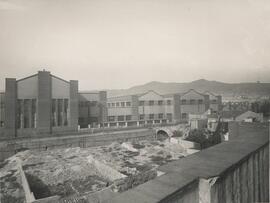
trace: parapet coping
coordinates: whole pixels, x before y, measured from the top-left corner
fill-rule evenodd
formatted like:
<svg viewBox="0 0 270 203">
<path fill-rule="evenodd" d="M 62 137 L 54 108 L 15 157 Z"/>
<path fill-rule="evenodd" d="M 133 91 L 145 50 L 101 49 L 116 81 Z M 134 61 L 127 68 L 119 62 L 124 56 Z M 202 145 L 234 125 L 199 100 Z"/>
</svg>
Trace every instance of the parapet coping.
<svg viewBox="0 0 270 203">
<path fill-rule="evenodd" d="M 200 178 L 208 179 L 214 177 L 221 176 L 240 165 L 243 161 L 247 160 L 250 155 L 251 154 L 259 150 L 264 146 L 269 144 L 269 125 L 267 131 L 255 133 L 251 132 L 239 136 L 229 141 L 221 143 L 209 148 L 188 156 L 188 157 L 169 163 L 158 168 L 159 171 L 165 172 L 165 174 L 158 177 L 129 191 L 123 193 L 108 201 L 112 203 L 122 203 L 127 202 L 131 203 L 144 202 L 150 203 L 159 202 L 166 202 L 168 197 L 171 197 L 175 195 L 180 195 L 193 186 L 191 185 L 197 184 Z"/>
</svg>

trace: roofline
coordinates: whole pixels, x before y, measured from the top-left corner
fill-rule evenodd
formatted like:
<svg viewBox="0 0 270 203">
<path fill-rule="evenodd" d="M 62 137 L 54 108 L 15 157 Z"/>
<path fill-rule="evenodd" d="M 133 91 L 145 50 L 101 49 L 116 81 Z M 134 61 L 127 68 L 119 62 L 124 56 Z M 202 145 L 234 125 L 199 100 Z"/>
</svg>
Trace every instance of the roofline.
<svg viewBox="0 0 270 203">
<path fill-rule="evenodd" d="M 78 94 L 99 94 L 101 92 L 80 92 L 79 90 Z"/>
<path fill-rule="evenodd" d="M 70 82 L 61 78 L 54 75 L 50 74 L 50 76 L 63 81 L 67 83 L 71 83 Z"/>
<path fill-rule="evenodd" d="M 134 95 L 123 95 L 110 97 L 107 97 L 107 99 L 118 98 L 122 97 L 126 97 L 131 96 L 129 97 L 135 96 L 139 96 L 136 94 L 132 94 Z"/>
<path fill-rule="evenodd" d="M 32 77 L 37 76 L 39 74 L 34 74 L 29 76 L 28 76 L 24 78 L 22 78 L 18 80 L 15 81 L 18 82 L 19 82 L 23 80 L 28 79 Z"/>
<path fill-rule="evenodd" d="M 149 92 L 153 92 L 158 95 L 162 97 L 164 97 L 164 95 L 162 95 L 153 90 L 149 90 L 146 92 L 141 94 L 140 97 L 145 95 L 149 93 Z"/>
<path fill-rule="evenodd" d="M 192 91 L 194 91 L 194 92 L 203 96 L 209 96 L 207 95 L 206 95 L 197 91 L 193 89 L 191 89 L 185 92 L 181 95 L 179 96 L 183 96 L 188 93 Z"/>
</svg>

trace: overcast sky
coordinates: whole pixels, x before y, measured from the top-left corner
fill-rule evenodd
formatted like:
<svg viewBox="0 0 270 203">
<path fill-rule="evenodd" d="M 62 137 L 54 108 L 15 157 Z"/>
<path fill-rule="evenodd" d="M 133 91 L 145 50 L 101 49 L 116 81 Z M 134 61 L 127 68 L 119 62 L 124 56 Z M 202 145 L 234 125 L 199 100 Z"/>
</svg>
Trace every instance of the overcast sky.
<svg viewBox="0 0 270 203">
<path fill-rule="evenodd" d="M 227 82 L 254 82 L 258 80 L 270 83 L 270 0 L 264 0 L 106 0 L 0 0 L 0 89 L 4 89 L 4 78 L 9 77 L 22 78 L 35 73 L 44 68 L 53 74 L 68 80 L 74 79 L 79 81 L 80 90 L 126 88 L 152 81 L 173 82 L 186 82 L 202 78 Z"/>
</svg>

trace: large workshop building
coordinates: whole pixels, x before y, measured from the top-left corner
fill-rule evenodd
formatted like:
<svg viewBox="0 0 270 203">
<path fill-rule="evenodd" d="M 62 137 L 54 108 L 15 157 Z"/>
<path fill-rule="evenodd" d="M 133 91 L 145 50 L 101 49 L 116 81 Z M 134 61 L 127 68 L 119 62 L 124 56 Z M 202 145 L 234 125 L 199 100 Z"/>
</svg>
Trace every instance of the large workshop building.
<svg viewBox="0 0 270 203">
<path fill-rule="evenodd" d="M 39 71 L 37 74 L 18 80 L 14 78 L 6 78 L 5 88 L 5 92 L 1 94 L 1 134 L 6 137 L 16 137 L 33 136 L 45 134 L 62 133 L 77 131 L 78 126 L 78 81 L 73 80 L 69 81 L 64 80 L 53 75 L 46 71 Z"/>
<path fill-rule="evenodd" d="M 63 134 L 75 132 L 82 128 L 117 127 L 142 126 L 169 123 L 187 122 L 190 114 L 202 114 L 211 108 L 215 113 L 221 110 L 221 96 L 217 96 L 209 92 L 203 94 L 193 90 L 183 93 L 161 95 L 154 91 L 149 91 L 145 93 L 136 95 L 129 95 L 107 98 L 107 91 L 78 92 L 78 81 L 74 80 L 67 81 L 53 75 L 47 71 L 39 71 L 37 74 L 18 80 L 14 78 L 6 78 L 5 92 L 0 92 L 0 137 L 22 137 L 31 136 Z"/>
</svg>

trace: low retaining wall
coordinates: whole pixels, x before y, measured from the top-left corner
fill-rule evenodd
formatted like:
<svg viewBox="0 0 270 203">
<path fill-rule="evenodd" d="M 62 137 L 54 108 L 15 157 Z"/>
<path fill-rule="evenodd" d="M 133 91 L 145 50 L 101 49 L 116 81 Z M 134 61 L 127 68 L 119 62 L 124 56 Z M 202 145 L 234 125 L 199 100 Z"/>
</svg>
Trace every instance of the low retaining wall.
<svg viewBox="0 0 270 203">
<path fill-rule="evenodd" d="M 112 182 L 118 179 L 122 179 L 126 177 L 126 175 L 122 174 L 116 170 L 110 167 L 95 159 L 90 155 L 87 158 L 87 159 L 89 163 L 94 165 L 97 170 L 98 170 L 102 177 L 104 177 L 106 179 L 111 181 Z"/>
<path fill-rule="evenodd" d="M 17 152 L 23 150 L 29 149 L 42 150 L 46 150 L 56 148 L 79 147 L 89 147 L 106 145 L 110 144 L 115 141 L 122 142 L 130 141 L 134 140 L 155 139 L 155 132 L 150 129 L 139 129 L 141 130 L 122 131 L 107 133 L 102 133 L 87 135 L 78 135 L 55 137 L 43 138 L 21 139 L 17 139 L 6 141 L 0 142 L 0 161 L 2 161 L 6 158 L 13 155 Z"/>
<path fill-rule="evenodd" d="M 201 148 L 200 144 L 198 143 L 185 140 L 184 140 L 181 138 L 176 138 L 172 137 L 171 139 L 170 137 L 170 142 L 172 143 L 179 144 L 186 149 L 191 148 L 200 150 Z"/>
<path fill-rule="evenodd" d="M 118 192 L 122 192 L 139 185 L 144 183 L 157 177 L 157 171 L 154 169 L 149 170 L 144 172 L 142 172 L 136 175 L 132 175 L 127 177 L 123 179 L 118 180 L 114 182 L 114 190 L 116 190 Z"/>
<path fill-rule="evenodd" d="M 24 172 L 22 168 L 21 163 L 17 162 L 18 168 L 20 174 L 22 185 L 24 190 L 25 198 L 26 203 L 54 203 L 58 202 L 59 198 L 59 196 L 53 196 L 46 198 L 39 199 L 35 199 L 35 197 L 33 193 L 30 188 L 28 181 Z"/>
</svg>

